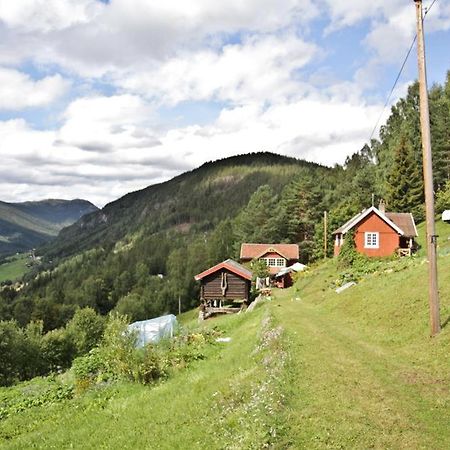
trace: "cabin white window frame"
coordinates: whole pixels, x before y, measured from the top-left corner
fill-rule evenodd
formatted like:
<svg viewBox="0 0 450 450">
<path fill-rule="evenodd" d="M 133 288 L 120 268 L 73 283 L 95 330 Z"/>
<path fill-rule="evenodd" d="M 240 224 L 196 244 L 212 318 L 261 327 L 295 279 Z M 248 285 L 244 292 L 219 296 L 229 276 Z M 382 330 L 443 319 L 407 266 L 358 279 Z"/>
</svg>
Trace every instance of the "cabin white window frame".
<svg viewBox="0 0 450 450">
<path fill-rule="evenodd" d="M 379 232 L 375 232 L 369 231 L 371 232 L 365 232 L 364 235 L 364 248 L 375 249 L 379 248 Z"/>
<path fill-rule="evenodd" d="M 276 267 L 286 267 L 286 259 L 284 258 L 277 258 L 276 261 Z"/>
<path fill-rule="evenodd" d="M 342 246 L 343 244 L 343 235 L 341 234 L 336 234 L 335 242 L 335 246 L 338 247 Z"/>
<path fill-rule="evenodd" d="M 286 267 L 286 259 L 284 258 L 278 258 L 273 257 L 269 258 L 264 258 L 262 259 L 268 267 L 277 267 L 281 268 Z"/>
</svg>

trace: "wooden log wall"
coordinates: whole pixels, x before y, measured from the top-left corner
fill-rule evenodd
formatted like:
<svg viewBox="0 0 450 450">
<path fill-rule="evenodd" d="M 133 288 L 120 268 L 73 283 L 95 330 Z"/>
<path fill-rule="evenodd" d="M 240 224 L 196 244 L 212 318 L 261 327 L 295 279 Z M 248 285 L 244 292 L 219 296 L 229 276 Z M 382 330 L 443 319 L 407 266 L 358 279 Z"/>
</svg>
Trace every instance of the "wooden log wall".
<svg viewBox="0 0 450 450">
<path fill-rule="evenodd" d="M 225 269 L 224 269 L 210 275 L 202 280 L 201 293 L 204 300 L 224 299 L 231 300 L 236 300 L 249 299 L 250 281 L 240 277 L 237 275 Z M 222 292 L 222 273 L 227 273 L 227 288 L 224 296 Z"/>
</svg>

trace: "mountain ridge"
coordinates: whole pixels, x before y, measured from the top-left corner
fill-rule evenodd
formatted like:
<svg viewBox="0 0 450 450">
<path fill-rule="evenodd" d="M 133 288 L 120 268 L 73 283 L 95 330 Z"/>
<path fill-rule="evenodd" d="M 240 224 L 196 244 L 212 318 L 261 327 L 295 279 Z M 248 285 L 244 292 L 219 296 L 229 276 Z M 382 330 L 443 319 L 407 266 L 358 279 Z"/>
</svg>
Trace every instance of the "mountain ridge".
<svg viewBox="0 0 450 450">
<path fill-rule="evenodd" d="M 257 152 L 207 162 L 192 170 L 183 173 L 167 181 L 155 184 L 127 194 L 105 205 L 102 209 L 82 218 L 62 231 L 56 239 L 42 250 L 50 256 L 69 256 L 81 250 L 86 250 L 100 244 L 111 245 L 144 225 L 150 233 L 187 223 L 212 222 L 224 219 L 216 209 L 217 203 L 213 201 L 209 211 L 205 208 L 203 217 L 193 211 L 199 208 L 199 198 L 212 196 L 219 201 L 228 201 L 227 195 L 233 197 L 234 212 L 246 204 L 251 194 L 260 186 L 267 183 L 273 187 L 276 193 L 280 192 L 289 179 L 304 169 L 314 169 L 329 171 L 333 169 L 318 164 L 269 152 Z M 283 169 L 286 173 L 279 182 L 275 180 L 276 176 L 270 173 Z M 172 210 L 168 217 L 161 221 L 162 210 Z M 239 198 L 238 190 L 246 191 Z M 153 217 L 158 223 L 152 222 Z"/>
<path fill-rule="evenodd" d="M 11 203 L 0 201 L 0 255 L 4 256 L 18 252 L 26 251 L 32 248 L 43 244 L 56 237 L 59 231 L 63 228 L 73 223 L 85 214 L 99 209 L 90 202 L 86 200 L 77 199 L 73 200 L 51 199 L 36 201 L 31 201 Z"/>
</svg>

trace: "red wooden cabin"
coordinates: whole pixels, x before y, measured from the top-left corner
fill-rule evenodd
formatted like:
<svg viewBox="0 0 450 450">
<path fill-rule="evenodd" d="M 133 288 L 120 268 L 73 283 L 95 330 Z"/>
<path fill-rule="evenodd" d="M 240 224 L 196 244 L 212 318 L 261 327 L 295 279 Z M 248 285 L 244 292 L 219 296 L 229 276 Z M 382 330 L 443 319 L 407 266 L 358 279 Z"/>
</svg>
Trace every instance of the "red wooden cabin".
<svg viewBox="0 0 450 450">
<path fill-rule="evenodd" d="M 299 248 L 297 244 L 270 244 L 248 243 L 243 243 L 241 246 L 240 258 L 241 262 L 249 262 L 255 259 L 264 260 L 268 267 L 272 278 L 276 277 L 275 282 L 278 287 L 288 287 L 292 284 L 291 273 L 292 272 L 284 270 L 299 261 Z M 279 277 L 275 276 L 281 271 L 285 272 Z"/>
<path fill-rule="evenodd" d="M 338 256 L 346 235 L 350 230 L 354 230 L 355 236 L 355 243 L 357 251 L 370 257 L 380 257 L 389 256 L 397 252 L 401 255 L 410 255 L 416 246 L 414 239 L 418 235 L 413 216 L 409 213 L 399 213 L 385 212 L 383 208 L 378 209 L 373 206 L 356 215 L 342 226 L 332 233 L 335 237 L 334 250 L 334 255 Z"/>
</svg>

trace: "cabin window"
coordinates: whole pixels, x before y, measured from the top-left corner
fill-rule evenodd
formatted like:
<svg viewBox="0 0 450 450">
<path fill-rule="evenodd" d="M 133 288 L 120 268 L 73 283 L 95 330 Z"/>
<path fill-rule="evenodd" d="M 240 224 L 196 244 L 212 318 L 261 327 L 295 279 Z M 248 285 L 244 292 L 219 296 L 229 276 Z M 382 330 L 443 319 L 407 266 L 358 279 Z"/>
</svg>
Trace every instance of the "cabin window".
<svg viewBox="0 0 450 450">
<path fill-rule="evenodd" d="M 379 248 L 379 233 L 377 232 L 365 232 L 365 248 Z"/>
<path fill-rule="evenodd" d="M 272 267 L 285 267 L 286 265 L 286 260 L 283 258 L 263 258 L 262 260 L 265 262 L 267 266 Z"/>
</svg>

